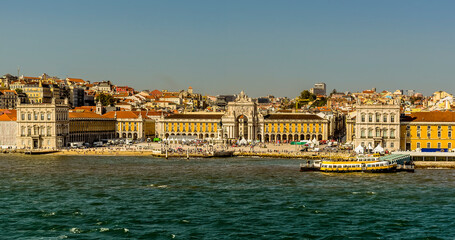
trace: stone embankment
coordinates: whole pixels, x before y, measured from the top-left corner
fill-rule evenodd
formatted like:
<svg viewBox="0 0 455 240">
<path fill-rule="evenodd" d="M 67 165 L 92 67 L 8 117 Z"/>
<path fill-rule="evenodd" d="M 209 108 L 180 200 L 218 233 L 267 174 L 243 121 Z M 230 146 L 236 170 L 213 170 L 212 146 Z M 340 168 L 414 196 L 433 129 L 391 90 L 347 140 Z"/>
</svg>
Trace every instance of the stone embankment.
<svg viewBox="0 0 455 240">
<path fill-rule="evenodd" d="M 290 152 L 286 153 L 274 152 L 234 152 L 234 156 L 253 157 L 277 158 L 285 158 L 290 159 L 288 158 L 307 159 L 315 159 L 313 160 L 322 159 L 345 160 L 355 159 L 354 155 L 347 153 L 338 153 L 334 154 L 322 153 L 314 153 Z"/>
<path fill-rule="evenodd" d="M 417 169 L 455 169 L 455 161 L 416 161 L 414 162 L 416 170 Z"/>
</svg>

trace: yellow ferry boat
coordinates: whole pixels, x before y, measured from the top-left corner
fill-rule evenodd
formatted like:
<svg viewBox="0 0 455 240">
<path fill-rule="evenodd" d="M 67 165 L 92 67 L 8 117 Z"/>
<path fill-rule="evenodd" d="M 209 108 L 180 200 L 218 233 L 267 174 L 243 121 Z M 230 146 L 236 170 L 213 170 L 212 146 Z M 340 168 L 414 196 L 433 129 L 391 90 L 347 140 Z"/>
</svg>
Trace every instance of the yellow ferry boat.
<svg viewBox="0 0 455 240">
<path fill-rule="evenodd" d="M 377 173 L 396 172 L 397 167 L 397 163 L 391 163 L 388 161 L 345 161 L 347 162 L 341 161 L 322 161 L 320 167 L 319 171 L 326 172 L 366 172 Z"/>
<path fill-rule="evenodd" d="M 345 161 L 325 160 L 310 160 L 305 163 L 300 165 L 300 171 L 310 171 L 333 172 L 339 173 L 358 172 L 381 173 L 404 171 L 413 172 L 414 170 L 413 164 L 409 162 L 409 155 L 387 155 L 389 156 L 377 157 L 375 156 L 371 157 L 367 156 L 359 157 L 355 159 Z"/>
</svg>

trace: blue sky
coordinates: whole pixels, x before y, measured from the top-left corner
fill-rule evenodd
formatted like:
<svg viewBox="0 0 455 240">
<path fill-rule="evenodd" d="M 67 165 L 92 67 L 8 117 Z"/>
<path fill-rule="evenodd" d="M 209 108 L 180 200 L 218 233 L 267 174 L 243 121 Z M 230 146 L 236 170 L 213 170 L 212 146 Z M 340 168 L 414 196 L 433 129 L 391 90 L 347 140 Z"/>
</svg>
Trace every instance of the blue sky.
<svg viewBox="0 0 455 240">
<path fill-rule="evenodd" d="M 191 86 L 198 92 L 205 94 L 224 94 L 237 93 L 243 90 L 252 97 L 267 95 L 294 97 L 317 82 L 326 82 L 329 90 L 354 91 L 375 87 L 379 90 L 412 89 L 428 94 L 438 90 L 453 92 L 453 81 L 455 74 L 455 18 L 453 1 L 287 1 L 248 0 L 244 1 L 175 1 L 74 1 L 7 1 L 1 1 L 0 26 L 0 74 L 15 73 L 20 65 L 22 75 L 37 76 L 44 72 L 52 76 L 81 78 L 93 81 L 110 80 L 121 85 L 128 85 L 139 89 L 159 89 L 180 90 Z"/>
</svg>

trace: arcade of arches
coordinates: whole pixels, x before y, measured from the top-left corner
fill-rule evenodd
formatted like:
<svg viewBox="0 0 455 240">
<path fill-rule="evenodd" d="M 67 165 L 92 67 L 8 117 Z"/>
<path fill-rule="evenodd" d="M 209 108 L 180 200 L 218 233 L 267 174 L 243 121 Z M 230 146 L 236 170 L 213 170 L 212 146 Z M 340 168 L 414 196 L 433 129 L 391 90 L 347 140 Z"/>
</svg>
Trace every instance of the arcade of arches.
<svg viewBox="0 0 455 240">
<path fill-rule="evenodd" d="M 196 136 L 200 139 L 210 139 L 239 140 L 244 139 L 248 141 L 273 142 L 279 141 L 284 142 L 318 139 L 319 140 L 328 140 L 329 121 L 314 114 L 298 113 L 276 113 L 263 115 L 258 111 L 256 103 L 241 92 L 235 101 L 228 103 L 227 111 L 223 113 L 192 113 L 176 114 L 164 117 L 164 115 L 157 123 L 157 133 L 162 138 L 166 138 L 173 135 L 181 135 Z"/>
</svg>

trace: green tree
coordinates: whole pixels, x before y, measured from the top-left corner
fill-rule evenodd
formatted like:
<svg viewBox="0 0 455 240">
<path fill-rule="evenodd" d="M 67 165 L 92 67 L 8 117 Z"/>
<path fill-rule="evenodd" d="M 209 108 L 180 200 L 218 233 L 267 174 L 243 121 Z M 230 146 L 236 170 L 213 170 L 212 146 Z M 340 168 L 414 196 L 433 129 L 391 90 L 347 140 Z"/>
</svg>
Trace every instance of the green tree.
<svg viewBox="0 0 455 240">
<path fill-rule="evenodd" d="M 15 90 L 17 94 L 23 93 L 23 90 L 19 88 L 16 88 Z"/>
<path fill-rule="evenodd" d="M 319 99 L 312 103 L 311 107 L 322 107 L 326 105 L 327 103 L 327 98 L 323 98 Z"/>
<path fill-rule="evenodd" d="M 96 102 L 101 101 L 101 104 L 104 106 L 109 106 L 115 103 L 115 99 L 109 94 L 104 94 L 102 93 L 98 95 L 95 99 Z"/>
<path fill-rule="evenodd" d="M 301 92 L 300 99 L 310 99 L 310 98 L 312 94 L 307 90 L 305 90 Z"/>
</svg>

